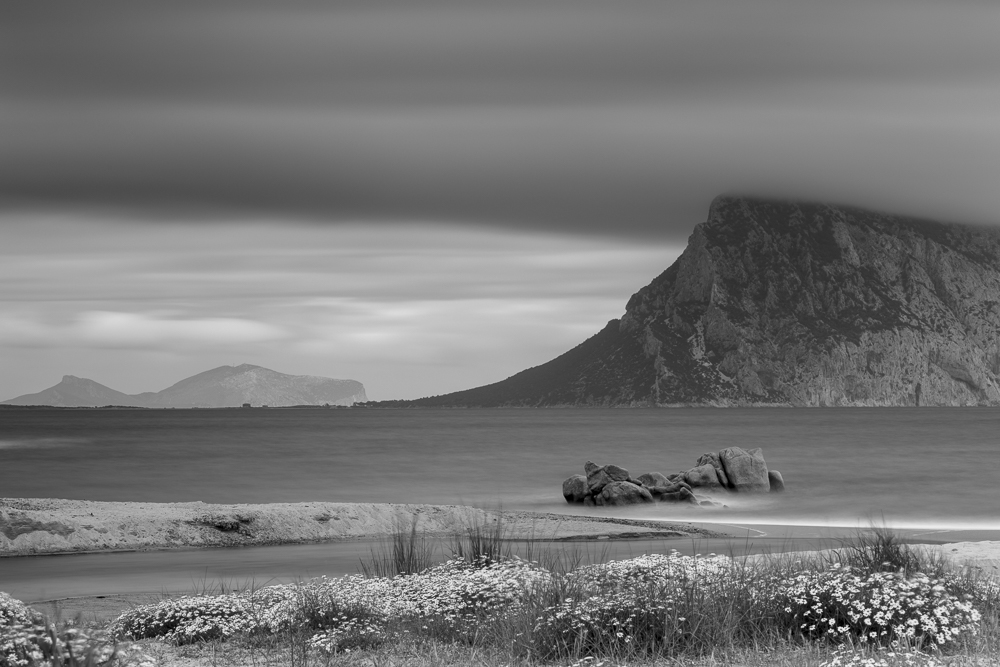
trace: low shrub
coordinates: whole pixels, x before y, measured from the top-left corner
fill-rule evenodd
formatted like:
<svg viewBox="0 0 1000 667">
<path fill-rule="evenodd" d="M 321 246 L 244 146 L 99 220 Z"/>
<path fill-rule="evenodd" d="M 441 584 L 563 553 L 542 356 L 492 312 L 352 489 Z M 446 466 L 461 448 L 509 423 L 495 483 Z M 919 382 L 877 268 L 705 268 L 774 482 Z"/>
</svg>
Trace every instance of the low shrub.
<svg viewBox="0 0 1000 667">
<path fill-rule="evenodd" d="M 824 638 L 893 647 L 901 642 L 920 648 L 933 644 L 941 646 L 953 643 L 961 637 L 976 635 L 981 615 L 969 599 L 960 599 L 949 590 L 949 580 L 933 579 L 919 571 L 908 576 L 903 571 L 891 572 L 858 573 L 837 563 L 830 570 L 815 572 L 802 572 L 781 584 L 780 593 L 787 605 L 784 610 L 790 614 L 802 635 L 813 639 Z"/>
<path fill-rule="evenodd" d="M 142 665 L 143 657 L 128 646 L 120 646 L 104 632 L 80 627 L 77 621 L 51 622 L 23 603 L 0 591 L 0 667 L 93 667 L 115 664 L 123 664 L 130 659 L 133 664 Z"/>
<path fill-rule="evenodd" d="M 778 645 L 844 647 L 831 655 L 827 665 L 932 665 L 924 656 L 958 651 L 975 640 L 986 646 L 976 635 L 988 625 L 995 636 L 1000 614 L 1000 588 L 989 578 L 921 570 L 929 565 L 916 552 L 893 572 L 870 558 L 859 566 L 815 560 L 768 559 L 755 561 L 718 556 L 651 555 L 558 571 L 498 553 L 475 559 L 467 550 L 440 564 L 390 577 L 350 576 L 220 595 L 182 598 L 125 612 L 110 629 L 122 638 L 160 637 L 179 643 L 243 636 L 275 636 L 283 632 L 299 637 L 308 650 L 331 654 L 357 649 L 373 649 L 405 637 L 499 651 L 507 662 L 557 661 L 563 664 L 585 660 L 624 662 L 688 658 Z"/>
</svg>

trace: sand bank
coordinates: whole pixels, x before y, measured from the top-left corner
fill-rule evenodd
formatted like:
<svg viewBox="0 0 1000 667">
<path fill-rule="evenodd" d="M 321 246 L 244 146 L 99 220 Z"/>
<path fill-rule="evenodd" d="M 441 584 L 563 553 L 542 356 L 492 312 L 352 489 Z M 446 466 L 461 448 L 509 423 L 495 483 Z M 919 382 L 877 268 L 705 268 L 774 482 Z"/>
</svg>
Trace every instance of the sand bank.
<svg viewBox="0 0 1000 667">
<path fill-rule="evenodd" d="M 417 518 L 418 530 L 431 534 L 451 534 L 473 524 L 486 525 L 501 517 L 509 537 L 547 539 L 650 537 L 719 537 L 725 534 L 688 523 L 669 524 L 653 521 L 568 516 L 518 511 L 501 511 L 449 505 L 345 503 L 304 503 L 238 504 L 106 502 L 53 499 L 0 499 L 0 557 L 101 551 L 274 545 L 370 538 L 387 535 Z"/>
</svg>

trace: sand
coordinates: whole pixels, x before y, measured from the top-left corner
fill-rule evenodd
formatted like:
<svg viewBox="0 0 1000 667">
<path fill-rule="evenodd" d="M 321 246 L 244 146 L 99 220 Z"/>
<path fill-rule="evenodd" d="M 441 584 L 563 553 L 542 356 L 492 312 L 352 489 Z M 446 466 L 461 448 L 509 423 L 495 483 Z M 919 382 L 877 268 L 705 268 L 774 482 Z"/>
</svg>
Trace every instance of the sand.
<svg viewBox="0 0 1000 667">
<path fill-rule="evenodd" d="M 105 502 L 53 499 L 5 499 L 0 499 L 0 556 L 14 556 L 128 550 L 277 545 L 379 537 L 411 524 L 416 518 L 418 530 L 430 534 L 451 534 L 473 524 L 488 525 L 501 517 L 509 537 L 550 539 L 646 537 L 719 537 L 721 533 L 689 524 L 667 524 L 662 522 L 558 515 L 517 511 L 499 511 L 449 505 L 346 503 L 304 503 L 238 504 Z"/>
<path fill-rule="evenodd" d="M 378 538 L 416 521 L 419 531 L 446 536 L 473 524 L 489 525 L 501 515 L 500 511 L 450 505 L 343 503 L 292 503 L 223 505 L 199 503 L 142 503 L 0 498 L 0 556 L 139 550 L 290 544 Z M 652 538 L 727 538 L 726 525 L 714 530 L 704 524 L 676 523 L 512 511 L 502 511 L 502 520 L 509 538 L 554 540 Z M 71 598 L 35 605 L 52 616 L 74 617 L 81 613 L 86 620 L 108 620 L 133 605 L 152 602 L 160 597 L 154 593 Z M 956 566 L 973 568 L 1000 577 L 1000 541 L 989 540 L 919 545 L 924 549 L 946 555 Z M 814 542 L 792 538 L 777 551 L 804 553 Z"/>
</svg>

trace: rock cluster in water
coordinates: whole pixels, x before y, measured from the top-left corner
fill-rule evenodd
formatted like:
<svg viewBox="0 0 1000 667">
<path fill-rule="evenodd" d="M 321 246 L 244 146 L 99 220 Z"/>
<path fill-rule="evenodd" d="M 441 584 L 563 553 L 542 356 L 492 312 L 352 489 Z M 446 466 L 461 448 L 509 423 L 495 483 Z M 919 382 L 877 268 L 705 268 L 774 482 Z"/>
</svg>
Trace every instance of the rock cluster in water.
<svg viewBox="0 0 1000 667">
<path fill-rule="evenodd" d="M 584 467 L 585 473 L 572 476 L 563 482 L 563 494 L 568 503 L 580 503 L 590 506 L 618 506 L 658 502 L 679 502 L 711 507 L 723 506 L 721 502 L 708 497 L 702 493 L 737 493 L 748 494 L 784 491 L 784 481 L 779 471 L 768 470 L 761 448 L 746 450 L 739 447 L 731 447 L 715 453 L 703 454 L 692 469 L 668 475 L 657 472 L 648 472 L 633 478 L 628 470 L 612 464 L 600 466 L 588 460 Z"/>
</svg>

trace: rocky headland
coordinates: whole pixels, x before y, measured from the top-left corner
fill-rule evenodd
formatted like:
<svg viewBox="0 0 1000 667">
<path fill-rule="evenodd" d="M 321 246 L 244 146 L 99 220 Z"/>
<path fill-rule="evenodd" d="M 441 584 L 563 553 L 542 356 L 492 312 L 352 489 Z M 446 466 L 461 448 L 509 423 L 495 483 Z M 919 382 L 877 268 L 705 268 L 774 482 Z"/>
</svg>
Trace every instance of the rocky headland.
<svg viewBox="0 0 1000 667">
<path fill-rule="evenodd" d="M 588 460 L 584 466 L 584 473 L 572 476 L 563 481 L 562 492 L 567 502 L 595 506 L 619 506 L 661 502 L 686 503 L 704 507 L 725 507 L 720 499 L 730 493 L 752 494 L 784 492 L 784 481 L 780 471 L 768 469 L 761 448 L 746 450 L 739 447 L 731 447 L 720 451 L 703 454 L 694 467 L 684 471 L 665 475 L 659 472 L 649 472 L 633 477 L 628 470 L 613 464 L 600 466 Z"/>
<path fill-rule="evenodd" d="M 471 407 L 476 406 L 963 406 L 1000 404 L 1000 229 L 917 220 L 849 207 L 719 196 L 711 205 L 706 221 L 696 226 L 683 253 L 674 264 L 631 297 L 620 320 L 613 320 L 598 334 L 556 359 L 495 384 L 415 401 L 384 402 L 378 405 Z"/>
</svg>

